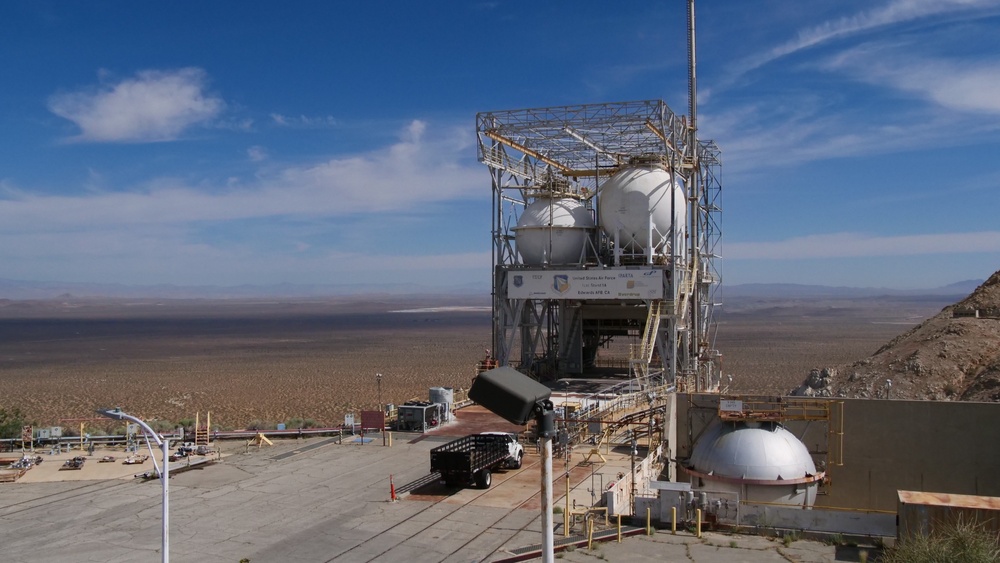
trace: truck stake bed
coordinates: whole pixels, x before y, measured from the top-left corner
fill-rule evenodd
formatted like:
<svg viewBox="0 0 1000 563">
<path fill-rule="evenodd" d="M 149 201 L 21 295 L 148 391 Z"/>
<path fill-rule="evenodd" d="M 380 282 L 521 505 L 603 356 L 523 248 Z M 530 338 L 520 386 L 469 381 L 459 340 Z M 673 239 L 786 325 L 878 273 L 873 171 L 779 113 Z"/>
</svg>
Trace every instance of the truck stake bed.
<svg viewBox="0 0 1000 563">
<path fill-rule="evenodd" d="M 430 450 L 431 471 L 438 471 L 447 486 L 464 486 L 474 482 L 479 488 L 488 488 L 492 481 L 492 472 L 502 468 L 517 469 L 521 467 L 523 448 L 518 442 L 514 434 L 499 432 L 489 432 L 462 437 Z"/>
</svg>

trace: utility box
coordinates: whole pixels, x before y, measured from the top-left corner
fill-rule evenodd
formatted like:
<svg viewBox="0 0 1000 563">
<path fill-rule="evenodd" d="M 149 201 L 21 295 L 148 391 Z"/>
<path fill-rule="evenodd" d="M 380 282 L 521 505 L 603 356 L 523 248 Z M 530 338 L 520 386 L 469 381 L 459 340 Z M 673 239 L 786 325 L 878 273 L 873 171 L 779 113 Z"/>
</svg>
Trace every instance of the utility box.
<svg viewBox="0 0 1000 563">
<path fill-rule="evenodd" d="M 403 405 L 398 407 L 397 429 L 403 431 L 414 431 L 423 432 L 430 428 L 437 427 L 442 419 L 441 410 L 442 404 L 421 401 L 408 401 Z"/>
</svg>

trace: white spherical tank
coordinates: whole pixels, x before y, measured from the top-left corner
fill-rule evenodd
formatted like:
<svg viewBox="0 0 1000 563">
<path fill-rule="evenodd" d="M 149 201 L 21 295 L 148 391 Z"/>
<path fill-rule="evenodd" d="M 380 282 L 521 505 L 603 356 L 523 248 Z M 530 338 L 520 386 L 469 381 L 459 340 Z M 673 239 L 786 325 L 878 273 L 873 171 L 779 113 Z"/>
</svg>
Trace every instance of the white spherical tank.
<svg viewBox="0 0 1000 563">
<path fill-rule="evenodd" d="M 525 208 L 514 228 L 516 247 L 523 263 L 527 265 L 560 264 L 579 264 L 589 232 L 596 226 L 591 213 L 580 201 L 569 198 L 550 198 L 544 197 L 536 199 Z"/>
<path fill-rule="evenodd" d="M 601 229 L 613 240 L 617 239 L 619 247 L 645 251 L 650 243 L 655 253 L 667 253 L 670 249 L 670 230 L 674 224 L 678 226 L 678 240 L 683 241 L 687 216 L 685 188 L 681 179 L 658 165 L 631 165 L 616 173 L 601 186 L 599 204 Z"/>
<path fill-rule="evenodd" d="M 730 422 L 715 424 L 707 429 L 694 446 L 687 470 L 701 481 L 699 488 L 732 491 L 745 500 L 804 506 L 813 505 L 822 474 L 816 471 L 815 463 L 804 444 L 792 433 L 777 423 Z"/>
</svg>

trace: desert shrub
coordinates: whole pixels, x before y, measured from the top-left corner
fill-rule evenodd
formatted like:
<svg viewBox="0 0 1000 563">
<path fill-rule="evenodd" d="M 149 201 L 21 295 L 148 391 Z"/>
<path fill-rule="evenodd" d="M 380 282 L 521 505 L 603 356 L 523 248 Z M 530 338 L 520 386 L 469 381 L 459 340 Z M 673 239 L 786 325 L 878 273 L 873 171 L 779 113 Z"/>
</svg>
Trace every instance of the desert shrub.
<svg viewBox="0 0 1000 563">
<path fill-rule="evenodd" d="M 898 542 L 894 547 L 886 551 L 881 560 L 884 563 L 930 563 L 960 561 L 964 563 L 1000 563 L 1000 540 L 979 524 L 960 518 L 943 526 L 930 535 L 917 535 Z"/>
<path fill-rule="evenodd" d="M 176 425 L 170 421 L 166 420 L 156 419 L 155 420 L 147 421 L 147 423 L 156 433 L 172 432 L 176 429 Z"/>
<path fill-rule="evenodd" d="M 0 437 L 5 439 L 14 438 L 16 439 L 21 437 L 22 426 L 28 424 L 19 409 L 15 408 L 9 411 L 5 409 L 0 408 Z"/>
<path fill-rule="evenodd" d="M 313 418 L 295 418 L 291 418 L 286 421 L 286 428 L 291 429 L 303 429 L 316 428 L 319 426 Z"/>
<path fill-rule="evenodd" d="M 276 425 L 270 422 L 265 421 L 261 420 L 253 420 L 246 426 L 246 430 L 260 431 L 263 430 L 270 430 L 275 429 Z"/>
</svg>

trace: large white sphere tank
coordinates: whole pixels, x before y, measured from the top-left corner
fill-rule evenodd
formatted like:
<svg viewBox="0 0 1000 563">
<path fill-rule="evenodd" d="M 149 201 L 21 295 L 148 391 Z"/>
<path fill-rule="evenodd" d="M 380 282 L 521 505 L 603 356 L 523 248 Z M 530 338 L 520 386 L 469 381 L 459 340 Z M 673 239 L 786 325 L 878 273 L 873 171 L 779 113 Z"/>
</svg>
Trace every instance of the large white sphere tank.
<svg viewBox="0 0 1000 563">
<path fill-rule="evenodd" d="M 579 263 L 590 231 L 596 227 L 591 212 L 578 200 L 571 198 L 559 198 L 539 197 L 528 205 L 522 213 L 514 230 L 516 247 L 524 265 L 569 264 Z"/>
<path fill-rule="evenodd" d="M 654 253 L 667 253 L 670 249 L 670 230 L 673 225 L 678 225 L 678 241 L 683 242 L 687 214 L 686 192 L 681 178 L 656 164 L 636 164 L 623 168 L 606 181 L 600 188 L 599 211 L 601 228 L 613 240 L 617 239 L 619 247 L 645 251 L 651 242 Z"/>
<path fill-rule="evenodd" d="M 740 494 L 745 500 L 807 506 L 814 504 L 820 478 L 808 449 L 796 436 L 779 424 L 770 422 L 759 423 L 749 422 L 729 423 L 711 425 L 696 442 L 689 461 L 689 474 L 698 475 L 706 489 L 725 490 Z"/>
</svg>

